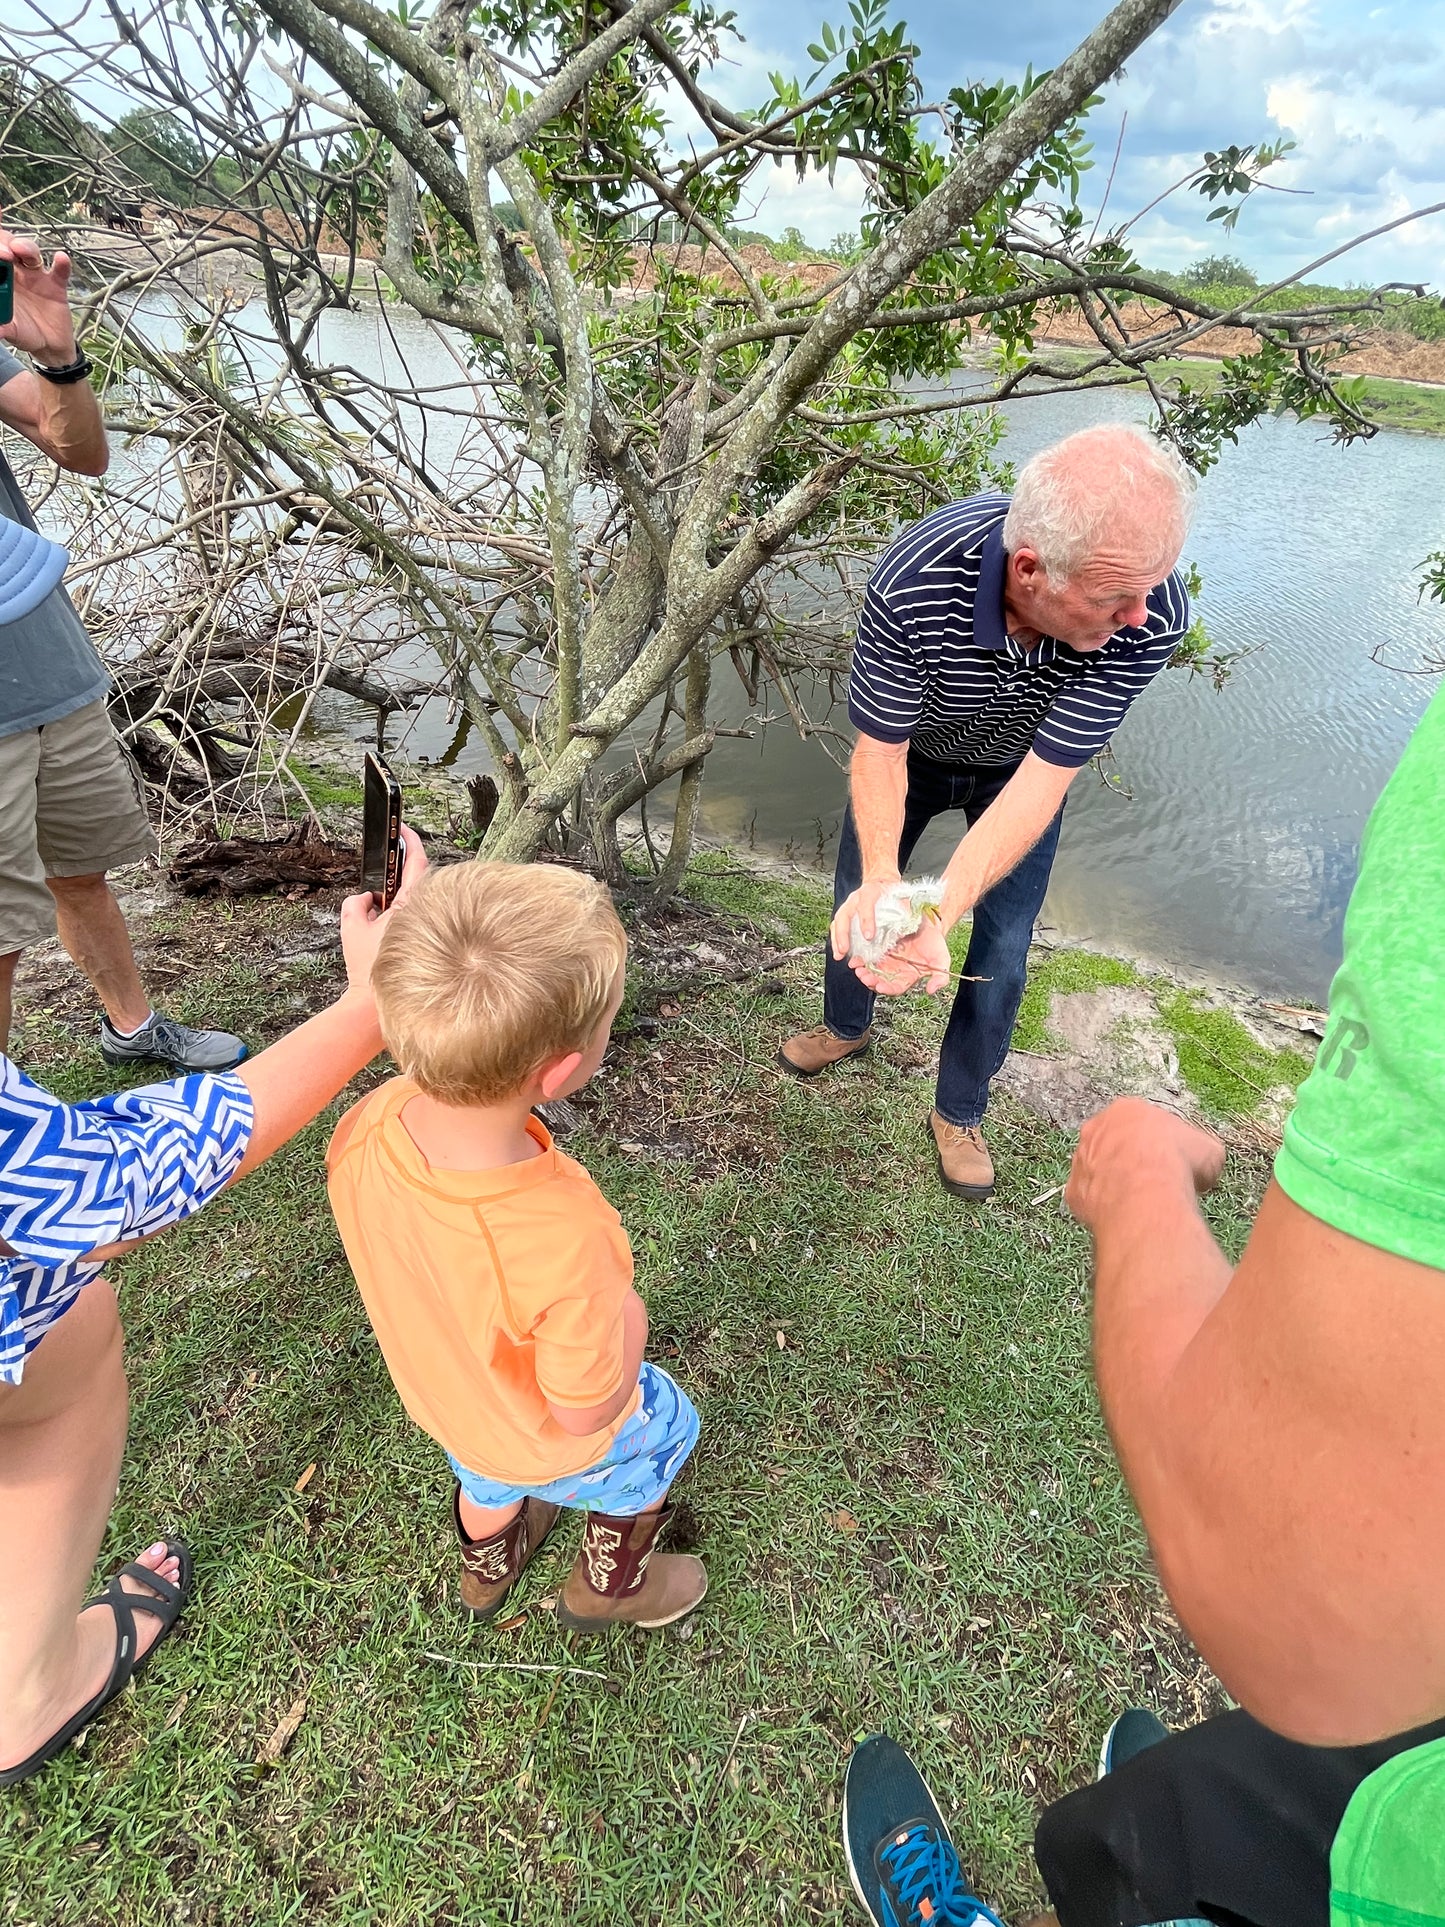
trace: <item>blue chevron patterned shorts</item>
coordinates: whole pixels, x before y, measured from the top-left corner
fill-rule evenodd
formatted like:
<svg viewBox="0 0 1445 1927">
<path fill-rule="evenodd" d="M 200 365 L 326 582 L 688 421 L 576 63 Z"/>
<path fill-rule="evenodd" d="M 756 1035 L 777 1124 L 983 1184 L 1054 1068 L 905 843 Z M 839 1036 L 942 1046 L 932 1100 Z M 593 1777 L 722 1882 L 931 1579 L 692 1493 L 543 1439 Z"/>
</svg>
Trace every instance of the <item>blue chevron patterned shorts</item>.
<svg viewBox="0 0 1445 1927">
<path fill-rule="evenodd" d="M 509 1485 L 470 1471 L 447 1454 L 465 1497 L 480 1507 L 499 1509 L 530 1495 L 568 1507 L 619 1517 L 632 1517 L 655 1505 L 675 1479 L 698 1440 L 700 1422 L 694 1406 L 666 1371 L 645 1360 L 639 1372 L 640 1404 L 615 1437 L 606 1457 L 594 1467 L 539 1485 Z"/>
<path fill-rule="evenodd" d="M 88 1259 L 91 1251 L 176 1224 L 206 1203 L 234 1176 L 245 1156 L 254 1123 L 250 1092 L 238 1076 L 200 1074 L 69 1105 L 50 1095 L 0 1055 L 0 1236 L 13 1255 L 0 1258 L 0 1383 L 20 1384 L 25 1357 L 104 1266 Z"/>
</svg>

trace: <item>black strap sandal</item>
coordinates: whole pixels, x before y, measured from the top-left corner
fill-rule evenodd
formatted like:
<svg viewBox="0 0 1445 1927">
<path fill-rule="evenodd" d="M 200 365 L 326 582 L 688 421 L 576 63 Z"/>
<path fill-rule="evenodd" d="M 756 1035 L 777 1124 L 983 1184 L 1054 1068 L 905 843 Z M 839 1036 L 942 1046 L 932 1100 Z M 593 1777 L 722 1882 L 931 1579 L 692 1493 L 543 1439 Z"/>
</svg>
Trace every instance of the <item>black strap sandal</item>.
<svg viewBox="0 0 1445 1927">
<path fill-rule="evenodd" d="M 10 1768 L 0 1769 L 0 1788 L 10 1787 L 34 1775 L 66 1749 L 143 1671 L 173 1629 L 189 1599 L 192 1583 L 192 1557 L 184 1540 L 166 1540 L 166 1556 L 177 1559 L 179 1570 L 176 1584 L 137 1562 L 127 1563 L 82 1610 L 103 1606 L 110 1608 L 116 1625 L 116 1650 L 110 1674 L 99 1692 L 27 1759 Z M 138 1657 L 134 1614 L 139 1610 L 161 1621 L 161 1629 L 147 1650 Z M 122 1586 L 121 1579 L 128 1576 L 151 1591 L 131 1593 Z"/>
</svg>

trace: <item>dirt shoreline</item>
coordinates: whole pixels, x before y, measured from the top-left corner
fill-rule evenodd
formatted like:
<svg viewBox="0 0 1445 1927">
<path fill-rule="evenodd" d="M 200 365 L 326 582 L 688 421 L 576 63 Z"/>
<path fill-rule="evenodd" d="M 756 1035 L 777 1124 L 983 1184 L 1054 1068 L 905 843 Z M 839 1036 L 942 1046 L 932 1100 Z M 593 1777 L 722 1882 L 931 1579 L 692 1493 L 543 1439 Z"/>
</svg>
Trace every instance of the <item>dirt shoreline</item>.
<svg viewBox="0 0 1445 1927">
<path fill-rule="evenodd" d="M 1393 330 L 1372 329 L 1339 361 L 1340 372 L 1430 388 L 1445 387 L 1445 341 L 1426 342 Z M 666 272 L 710 276 L 724 289 L 741 296 L 742 282 L 713 251 L 680 244 L 637 254 L 619 292 L 636 299 L 650 292 Z M 237 301 L 253 299 L 262 286 L 245 250 L 223 248 L 191 267 L 184 279 L 193 290 L 226 295 Z M 844 270 L 841 264 L 830 261 L 781 262 L 755 243 L 738 250 L 749 272 L 792 285 L 797 293 L 816 293 L 829 287 Z M 322 255 L 323 264 L 342 281 L 350 270 L 355 300 L 384 300 L 391 289 L 378 260 L 363 256 L 352 263 L 342 255 Z M 1256 339 L 1248 330 L 1220 326 L 1193 340 L 1187 359 L 1214 362 L 1249 351 Z M 1048 316 L 1037 338 L 1047 345 L 1093 348 L 1097 340 L 1082 315 L 1065 311 Z M 155 259 L 156 242 L 115 235 L 87 255 L 99 270 L 130 265 L 139 257 Z M 1158 325 L 1159 304 L 1130 303 L 1121 312 L 1124 327 L 1133 335 L 1145 335 Z"/>
<path fill-rule="evenodd" d="M 1373 329 L 1363 336 L 1360 345 L 1341 357 L 1338 370 L 1348 375 L 1364 375 L 1413 385 L 1445 387 L 1445 341 L 1427 342 L 1392 330 Z M 1191 342 L 1188 359 L 1217 361 L 1249 352 L 1256 344 L 1256 337 L 1247 329 L 1220 327 L 1208 331 Z M 1097 339 L 1081 314 L 1055 311 L 1040 330 L 1040 338 L 1052 344 L 1096 349 Z M 1160 306 L 1135 303 L 1121 311 L 1124 328 L 1133 336 L 1145 336 L 1159 326 Z"/>
</svg>

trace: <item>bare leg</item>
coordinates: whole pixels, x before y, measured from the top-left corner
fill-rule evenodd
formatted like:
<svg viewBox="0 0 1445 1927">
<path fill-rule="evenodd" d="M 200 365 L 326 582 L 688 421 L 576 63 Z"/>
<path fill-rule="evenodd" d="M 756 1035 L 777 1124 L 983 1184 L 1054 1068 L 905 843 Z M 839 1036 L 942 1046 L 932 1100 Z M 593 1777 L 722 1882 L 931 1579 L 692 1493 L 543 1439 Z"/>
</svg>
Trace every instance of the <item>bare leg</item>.
<svg viewBox="0 0 1445 1927">
<path fill-rule="evenodd" d="M 46 878 L 47 886 L 56 900 L 59 935 L 65 949 L 92 984 L 113 1026 L 128 1033 L 145 1023 L 152 1009 L 138 974 L 129 935 L 117 902 L 103 874 L 82 877 Z"/>
<path fill-rule="evenodd" d="M 521 1510 L 521 1501 L 502 1508 L 490 1509 L 476 1506 L 462 1492 L 459 1502 L 459 1510 L 462 1527 L 468 1538 L 474 1540 L 490 1537 L 504 1530 Z M 665 1493 L 650 1505 L 634 1516 L 647 1516 L 662 1509 L 666 1501 Z"/>
<path fill-rule="evenodd" d="M 115 1656 L 115 1618 L 108 1609 L 79 1613 L 114 1498 L 126 1431 L 128 1399 L 122 1360 L 122 1337 L 113 1291 L 103 1279 L 93 1281 L 29 1356 L 21 1386 L 0 1388 L 0 1568 L 7 1576 L 0 1594 L 0 1768 L 24 1760 L 103 1686 Z M 160 1629 L 150 1613 L 136 1614 L 137 1649 L 144 1653 Z M 175 1582 L 177 1564 L 154 1545 L 140 1560 Z"/>
<path fill-rule="evenodd" d="M 22 952 L 16 951 L 0 956 L 0 1052 L 8 1050 L 9 1034 L 12 1015 L 12 990 L 14 974 Z"/>
<path fill-rule="evenodd" d="M 500 1508 L 484 1508 L 473 1504 L 463 1492 L 460 1496 L 459 1514 L 463 1530 L 469 1539 L 475 1540 L 488 1538 L 504 1530 L 522 1509 L 522 1501 Z"/>
</svg>

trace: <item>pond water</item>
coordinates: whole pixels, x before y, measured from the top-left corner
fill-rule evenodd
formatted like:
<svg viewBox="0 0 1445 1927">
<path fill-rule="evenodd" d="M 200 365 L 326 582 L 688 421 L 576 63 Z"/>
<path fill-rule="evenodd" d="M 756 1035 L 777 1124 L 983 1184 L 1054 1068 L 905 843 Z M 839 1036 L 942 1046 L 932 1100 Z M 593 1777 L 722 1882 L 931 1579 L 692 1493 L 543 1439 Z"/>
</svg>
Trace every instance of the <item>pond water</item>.
<svg viewBox="0 0 1445 1927">
<path fill-rule="evenodd" d="M 1419 671 L 1432 654 L 1445 660 L 1445 609 L 1417 600 L 1420 560 L 1445 542 L 1445 442 L 1391 432 L 1344 450 L 1317 426 L 1272 419 L 1247 430 L 1204 480 L 1187 552 L 1205 577 L 1201 612 L 1221 648 L 1252 650 L 1219 693 L 1209 680 L 1166 671 L 1136 705 L 1114 744 L 1119 793 L 1085 770 L 1071 799 L 1044 918 L 1066 934 L 1274 994 L 1323 998 L 1340 950 L 1340 932 L 1365 818 L 1437 683 Z M 707 835 L 782 853 L 828 870 L 846 798 L 845 778 L 822 749 L 779 724 L 752 742 L 722 738 L 709 760 L 702 821 Z M 1009 406 L 1004 451 L 1016 463 L 1058 436 L 1102 419 L 1146 419 L 1148 400 L 1128 393 L 1064 394 Z M 479 745 L 460 742 L 440 700 L 392 729 L 410 756 L 447 760 L 459 773 L 485 766 Z M 369 367 L 396 351 L 374 313 L 328 317 L 326 347 Z M 324 726 L 361 737 L 373 727 L 369 716 L 328 698 Z M 942 821 L 925 838 L 915 862 L 920 869 L 942 866 L 956 833 Z M 406 342 L 414 369 L 456 375 L 436 343 Z M 746 703 L 719 678 L 738 716 Z"/>
</svg>

